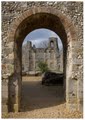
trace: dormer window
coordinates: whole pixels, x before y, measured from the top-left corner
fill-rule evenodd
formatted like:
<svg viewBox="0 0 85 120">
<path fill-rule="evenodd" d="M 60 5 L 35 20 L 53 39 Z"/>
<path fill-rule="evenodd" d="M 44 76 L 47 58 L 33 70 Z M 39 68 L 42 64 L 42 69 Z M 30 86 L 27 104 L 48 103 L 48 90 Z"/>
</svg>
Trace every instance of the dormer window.
<svg viewBox="0 0 85 120">
<path fill-rule="evenodd" d="M 50 44 L 52 49 L 53 47 L 54 49 L 54 42 L 52 40 Z"/>
</svg>

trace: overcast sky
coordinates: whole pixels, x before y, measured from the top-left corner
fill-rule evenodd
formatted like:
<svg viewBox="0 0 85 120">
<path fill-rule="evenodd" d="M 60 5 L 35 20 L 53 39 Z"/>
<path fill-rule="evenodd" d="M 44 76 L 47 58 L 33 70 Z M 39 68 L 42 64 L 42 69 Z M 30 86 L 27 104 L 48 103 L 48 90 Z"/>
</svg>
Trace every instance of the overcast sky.
<svg viewBox="0 0 85 120">
<path fill-rule="evenodd" d="M 31 41 L 33 46 L 34 44 L 36 47 L 40 47 L 41 42 L 46 41 L 48 44 L 49 37 L 54 37 L 58 38 L 58 43 L 59 49 L 62 49 L 62 43 L 58 35 L 54 32 L 50 30 L 46 29 L 37 29 L 33 31 L 28 34 L 25 38 L 23 43 L 24 45 L 27 41 Z"/>
</svg>

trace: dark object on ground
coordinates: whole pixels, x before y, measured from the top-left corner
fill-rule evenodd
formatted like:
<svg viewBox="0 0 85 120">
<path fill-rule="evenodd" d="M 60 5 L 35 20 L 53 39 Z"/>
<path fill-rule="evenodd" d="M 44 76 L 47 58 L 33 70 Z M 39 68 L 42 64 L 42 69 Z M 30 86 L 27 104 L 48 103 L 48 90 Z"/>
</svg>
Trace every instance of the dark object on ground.
<svg viewBox="0 0 85 120">
<path fill-rule="evenodd" d="M 43 75 L 42 81 L 42 85 L 63 85 L 63 74 L 61 73 L 47 72 Z"/>
</svg>

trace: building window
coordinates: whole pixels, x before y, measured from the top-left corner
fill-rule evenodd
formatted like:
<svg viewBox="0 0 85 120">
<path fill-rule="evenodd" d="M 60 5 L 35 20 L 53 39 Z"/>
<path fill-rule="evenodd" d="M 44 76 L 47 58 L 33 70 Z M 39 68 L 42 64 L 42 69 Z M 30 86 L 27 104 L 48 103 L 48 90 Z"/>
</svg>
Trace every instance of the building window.
<svg viewBox="0 0 85 120">
<path fill-rule="evenodd" d="M 52 40 L 51 42 L 51 48 L 55 47 L 54 46 L 54 42 Z"/>
</svg>

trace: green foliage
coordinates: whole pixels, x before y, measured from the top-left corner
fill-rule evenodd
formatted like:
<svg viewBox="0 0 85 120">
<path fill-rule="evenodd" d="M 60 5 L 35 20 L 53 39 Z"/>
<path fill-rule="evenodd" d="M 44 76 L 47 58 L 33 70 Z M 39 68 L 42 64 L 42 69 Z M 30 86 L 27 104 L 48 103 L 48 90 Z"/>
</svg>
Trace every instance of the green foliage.
<svg viewBox="0 0 85 120">
<path fill-rule="evenodd" d="M 43 73 L 49 71 L 48 66 L 45 62 L 39 62 L 38 64 L 39 70 Z"/>
</svg>

